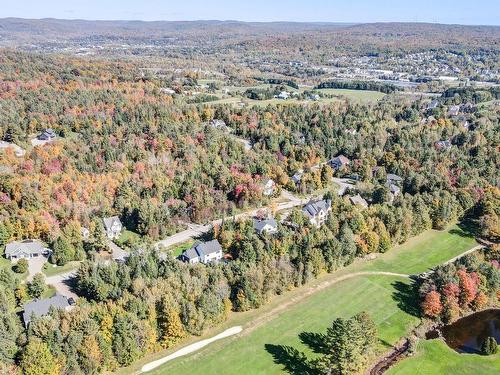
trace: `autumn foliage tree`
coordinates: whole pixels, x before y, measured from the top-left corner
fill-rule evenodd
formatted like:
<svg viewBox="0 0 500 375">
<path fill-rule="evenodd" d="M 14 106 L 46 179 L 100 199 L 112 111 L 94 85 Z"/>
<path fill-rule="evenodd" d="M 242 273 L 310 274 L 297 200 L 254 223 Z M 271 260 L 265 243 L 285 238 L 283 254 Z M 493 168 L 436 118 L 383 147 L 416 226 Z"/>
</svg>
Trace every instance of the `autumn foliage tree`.
<svg viewBox="0 0 500 375">
<path fill-rule="evenodd" d="M 429 317 L 434 318 L 439 316 L 443 310 L 443 307 L 441 303 L 441 295 L 436 291 L 431 291 L 426 295 L 424 300 L 422 304 L 423 314 Z"/>
</svg>

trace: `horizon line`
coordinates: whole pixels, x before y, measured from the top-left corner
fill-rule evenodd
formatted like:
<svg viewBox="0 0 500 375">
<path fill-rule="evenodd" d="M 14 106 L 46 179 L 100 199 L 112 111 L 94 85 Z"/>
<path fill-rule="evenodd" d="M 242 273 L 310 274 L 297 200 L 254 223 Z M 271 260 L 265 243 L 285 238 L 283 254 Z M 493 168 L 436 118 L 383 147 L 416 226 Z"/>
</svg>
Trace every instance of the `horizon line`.
<svg viewBox="0 0 500 375">
<path fill-rule="evenodd" d="M 478 27 L 484 26 L 489 27 L 500 27 L 500 24 L 472 24 L 450 23 L 434 21 L 305 21 L 283 20 L 264 21 L 229 19 L 189 19 L 175 20 L 159 19 L 155 20 L 133 19 L 99 19 L 77 18 L 62 18 L 52 17 L 30 18 L 11 16 L 7 16 L 5 17 L 0 17 L 0 21 L 10 19 L 37 21 L 53 20 L 58 21 L 75 21 L 98 22 L 141 22 L 145 23 L 166 22 L 174 23 L 187 22 L 197 22 L 246 23 L 259 23 L 263 24 L 284 23 L 307 24 L 332 24 L 357 25 L 380 24 L 419 24 L 438 25 L 455 26 Z"/>
</svg>

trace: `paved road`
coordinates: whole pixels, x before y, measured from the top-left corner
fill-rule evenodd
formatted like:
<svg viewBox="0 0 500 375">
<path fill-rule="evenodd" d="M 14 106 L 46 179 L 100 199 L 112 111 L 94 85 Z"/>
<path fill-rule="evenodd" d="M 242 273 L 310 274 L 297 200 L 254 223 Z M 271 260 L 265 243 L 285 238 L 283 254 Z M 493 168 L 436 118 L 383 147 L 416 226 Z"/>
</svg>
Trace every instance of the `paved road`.
<svg viewBox="0 0 500 375">
<path fill-rule="evenodd" d="M 350 181 L 349 179 L 341 178 L 332 178 L 333 182 L 339 186 L 338 193 L 339 197 L 340 196 L 344 195 L 347 190 L 355 187 L 356 186 L 348 181 Z"/>
<path fill-rule="evenodd" d="M 177 244 L 182 243 L 199 236 L 210 231 L 214 225 L 220 225 L 223 220 L 221 219 L 217 219 L 208 224 L 204 225 L 190 224 L 186 230 L 179 232 L 156 243 L 156 247 L 163 247 L 167 248 Z M 300 206 L 308 202 L 308 199 L 301 199 L 294 196 L 289 191 L 283 191 L 282 196 L 288 200 L 288 202 L 283 202 L 276 205 L 276 210 L 278 211 L 290 209 L 297 206 Z M 267 208 L 262 207 L 255 209 L 237 215 L 226 218 L 228 220 L 253 217 L 260 211 Z"/>
</svg>

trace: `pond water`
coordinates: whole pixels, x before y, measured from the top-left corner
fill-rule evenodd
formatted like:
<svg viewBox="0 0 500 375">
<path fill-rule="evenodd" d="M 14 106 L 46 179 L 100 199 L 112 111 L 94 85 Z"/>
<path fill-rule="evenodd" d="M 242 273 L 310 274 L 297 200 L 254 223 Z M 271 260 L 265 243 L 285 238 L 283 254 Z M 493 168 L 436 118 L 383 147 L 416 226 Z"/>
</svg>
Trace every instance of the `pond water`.
<svg viewBox="0 0 500 375">
<path fill-rule="evenodd" d="M 493 309 L 476 313 L 463 318 L 450 325 L 443 327 L 442 332 L 446 342 L 450 347 L 460 353 L 480 353 L 481 348 L 483 341 L 489 336 L 493 336 L 500 345 L 500 309 Z"/>
</svg>

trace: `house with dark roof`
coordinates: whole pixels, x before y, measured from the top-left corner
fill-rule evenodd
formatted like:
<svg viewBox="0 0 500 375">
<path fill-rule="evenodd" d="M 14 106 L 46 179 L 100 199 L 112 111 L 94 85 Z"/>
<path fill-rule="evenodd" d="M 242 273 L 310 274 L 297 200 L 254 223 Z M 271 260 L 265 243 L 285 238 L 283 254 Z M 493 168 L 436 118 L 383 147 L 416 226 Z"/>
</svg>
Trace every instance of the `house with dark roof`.
<svg viewBox="0 0 500 375">
<path fill-rule="evenodd" d="M 37 139 L 43 141 L 49 141 L 55 138 L 56 136 L 55 132 L 50 128 L 48 128 L 38 135 Z"/>
<path fill-rule="evenodd" d="M 202 242 L 197 243 L 189 249 L 183 252 L 180 258 L 182 261 L 187 262 L 192 264 L 199 263 L 207 264 L 207 263 L 220 261 L 223 257 L 223 251 L 221 246 L 217 239 L 208 242 L 200 243 Z"/>
<path fill-rule="evenodd" d="M 350 164 L 350 160 L 345 156 L 344 155 L 340 155 L 328 161 L 328 164 L 334 169 L 340 169 L 340 168 L 348 166 Z"/>
<path fill-rule="evenodd" d="M 272 234 L 277 233 L 278 230 L 277 221 L 273 218 L 271 219 L 260 220 L 254 219 L 253 224 L 255 230 L 259 235 L 266 234 Z"/>
<path fill-rule="evenodd" d="M 35 240 L 25 240 L 23 241 L 14 241 L 7 244 L 5 248 L 4 254 L 6 258 L 14 261 L 20 259 L 27 259 L 34 258 L 50 254 L 51 250 L 45 247 L 41 241 Z"/>
<path fill-rule="evenodd" d="M 26 326 L 28 326 L 33 317 L 41 317 L 48 314 L 51 308 L 59 309 L 68 310 L 72 303 L 67 297 L 57 294 L 52 297 L 44 299 L 36 300 L 29 302 L 24 305 L 23 320 Z"/>
<path fill-rule="evenodd" d="M 107 236 L 110 240 L 115 239 L 119 237 L 123 228 L 123 226 L 118 216 L 111 216 L 113 217 L 108 217 L 103 219 L 103 221 Z"/>
<path fill-rule="evenodd" d="M 331 200 L 319 200 L 321 201 L 311 202 L 304 206 L 302 209 L 303 214 L 309 219 L 310 224 L 319 227 L 325 222 L 331 210 Z"/>
</svg>

